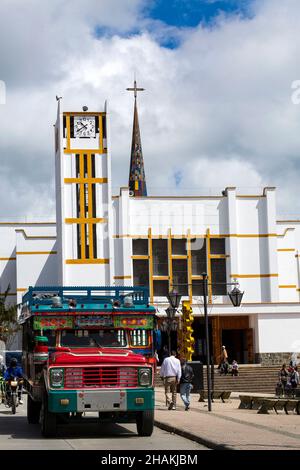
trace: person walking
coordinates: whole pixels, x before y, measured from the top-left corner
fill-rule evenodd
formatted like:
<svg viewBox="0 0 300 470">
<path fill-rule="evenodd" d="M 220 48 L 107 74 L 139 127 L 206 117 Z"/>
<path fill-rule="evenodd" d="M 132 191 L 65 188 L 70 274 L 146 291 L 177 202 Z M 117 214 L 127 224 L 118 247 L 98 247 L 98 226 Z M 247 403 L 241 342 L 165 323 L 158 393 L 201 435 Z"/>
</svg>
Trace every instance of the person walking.
<svg viewBox="0 0 300 470">
<path fill-rule="evenodd" d="M 181 367 L 179 359 L 176 358 L 176 351 L 172 351 L 170 356 L 165 358 L 161 366 L 160 375 L 164 383 L 165 388 L 166 404 L 169 410 L 176 410 L 177 386 L 180 382 L 181 376 Z"/>
<path fill-rule="evenodd" d="M 191 366 L 187 364 L 187 362 L 185 358 L 180 359 L 181 365 L 181 369 L 180 390 L 180 396 L 185 406 L 185 411 L 188 411 L 190 407 L 190 393 L 193 387 L 192 383 L 194 376 L 193 370 Z"/>
</svg>

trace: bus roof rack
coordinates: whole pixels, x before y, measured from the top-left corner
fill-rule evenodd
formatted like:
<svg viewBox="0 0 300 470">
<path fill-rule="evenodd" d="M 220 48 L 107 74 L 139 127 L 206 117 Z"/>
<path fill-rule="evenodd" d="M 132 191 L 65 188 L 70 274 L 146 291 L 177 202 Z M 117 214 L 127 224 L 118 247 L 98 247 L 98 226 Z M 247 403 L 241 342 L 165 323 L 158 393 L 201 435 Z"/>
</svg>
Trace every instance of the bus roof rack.
<svg viewBox="0 0 300 470">
<path fill-rule="evenodd" d="M 112 305 L 116 304 L 117 300 L 121 305 L 126 297 L 131 297 L 133 305 L 149 305 L 149 290 L 147 287 L 137 286 L 34 286 L 30 286 L 28 290 L 23 296 L 22 303 L 26 303 L 30 306 L 34 304 L 47 304 L 51 305 L 53 297 L 60 297 L 62 302 L 68 302 L 73 299 L 80 303 L 87 303 L 91 304 L 100 302 Z"/>
</svg>

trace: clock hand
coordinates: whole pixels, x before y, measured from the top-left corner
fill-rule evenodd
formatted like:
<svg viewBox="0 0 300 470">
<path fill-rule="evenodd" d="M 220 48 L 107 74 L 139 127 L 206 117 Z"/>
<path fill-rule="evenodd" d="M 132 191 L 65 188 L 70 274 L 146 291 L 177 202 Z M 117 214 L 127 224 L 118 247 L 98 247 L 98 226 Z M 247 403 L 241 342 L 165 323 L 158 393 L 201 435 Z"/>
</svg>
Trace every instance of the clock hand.
<svg viewBox="0 0 300 470">
<path fill-rule="evenodd" d="M 78 132 L 85 128 L 85 130 L 87 126 L 84 126 L 84 125 L 79 129 L 77 129 L 77 133 Z"/>
</svg>

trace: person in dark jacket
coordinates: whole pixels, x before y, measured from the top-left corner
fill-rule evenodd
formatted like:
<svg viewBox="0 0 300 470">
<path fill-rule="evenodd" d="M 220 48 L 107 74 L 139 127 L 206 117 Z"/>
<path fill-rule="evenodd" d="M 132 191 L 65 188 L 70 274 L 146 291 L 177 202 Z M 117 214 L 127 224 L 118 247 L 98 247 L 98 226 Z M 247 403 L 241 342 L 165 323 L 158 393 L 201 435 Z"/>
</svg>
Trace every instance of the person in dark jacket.
<svg viewBox="0 0 300 470">
<path fill-rule="evenodd" d="M 192 383 L 194 376 L 193 370 L 191 366 L 187 364 L 186 359 L 182 357 L 181 362 L 181 369 L 180 390 L 180 396 L 185 406 L 185 411 L 188 411 L 190 407 L 190 393 L 192 389 L 193 388 Z"/>
<path fill-rule="evenodd" d="M 16 358 L 12 358 L 10 364 L 10 365 L 6 370 L 4 374 L 4 380 L 8 382 L 10 380 L 15 378 L 20 379 L 24 378 L 23 377 L 23 372 L 22 368 L 18 366 L 17 360 Z M 17 393 L 18 395 L 19 404 L 23 404 L 22 397 L 22 386 L 21 381 L 18 385 Z"/>
</svg>

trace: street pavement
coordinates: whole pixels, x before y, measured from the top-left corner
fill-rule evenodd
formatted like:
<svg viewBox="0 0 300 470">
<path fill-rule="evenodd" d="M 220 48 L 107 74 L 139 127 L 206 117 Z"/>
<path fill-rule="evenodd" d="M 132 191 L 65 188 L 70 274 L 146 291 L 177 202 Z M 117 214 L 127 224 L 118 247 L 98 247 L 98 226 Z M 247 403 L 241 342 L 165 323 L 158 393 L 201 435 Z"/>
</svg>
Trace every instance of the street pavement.
<svg viewBox="0 0 300 470">
<path fill-rule="evenodd" d="M 0 405 L 0 450 L 106 450 L 124 450 L 128 451 L 133 450 L 188 450 L 193 451 L 208 450 L 206 447 L 196 442 L 177 435 L 172 435 L 167 431 L 155 427 L 151 437 L 139 437 L 136 432 L 136 424 L 119 425 L 115 424 L 104 424 L 101 428 L 98 424 L 88 423 L 76 424 L 61 426 L 60 425 L 57 438 L 53 439 L 46 439 L 41 436 L 39 425 L 27 424 L 26 407 L 26 397 L 24 394 L 24 405 L 18 407 L 16 415 L 12 415 L 10 409 L 5 408 L 3 404 Z"/>
<path fill-rule="evenodd" d="M 23 406 L 17 407 L 17 415 L 12 415 L 10 411 L 0 404 L 0 450 L 24 449 L 29 450 L 127 450 L 188 450 L 195 451 L 212 449 L 227 450 L 300 450 L 300 415 L 290 413 L 286 415 L 283 411 L 276 415 L 274 411 L 267 415 L 257 414 L 257 410 L 238 410 L 239 402 L 238 393 L 233 394 L 229 401 L 224 403 L 217 399 L 212 405 L 212 411 L 208 412 L 207 402 L 198 402 L 199 394 L 191 394 L 191 407 L 189 411 L 185 410 L 179 394 L 177 396 L 177 409 L 170 411 L 166 408 L 164 390 L 158 386 L 155 393 L 156 397 L 155 422 L 156 426 L 151 437 L 138 437 L 135 424 L 118 425 L 114 424 L 106 424 L 101 427 L 95 423 L 89 423 L 84 420 L 81 424 L 63 425 L 59 427 L 58 436 L 54 439 L 46 439 L 41 436 L 39 425 L 28 425 L 26 414 L 26 400 Z"/>
<path fill-rule="evenodd" d="M 212 404 L 212 411 L 209 413 L 207 402 L 198 402 L 199 394 L 191 394 L 191 408 L 186 412 L 179 394 L 177 396 L 177 409 L 169 411 L 165 404 L 164 388 L 156 387 L 156 406 L 155 419 L 156 425 L 163 429 L 188 437 L 213 449 L 244 450 L 300 450 L 300 415 L 290 413 L 286 415 L 283 410 L 276 415 L 274 411 L 267 415 L 257 414 L 257 410 L 238 409 L 239 404 L 238 393 L 233 394 L 232 398 L 226 403 L 216 400 Z"/>
</svg>

